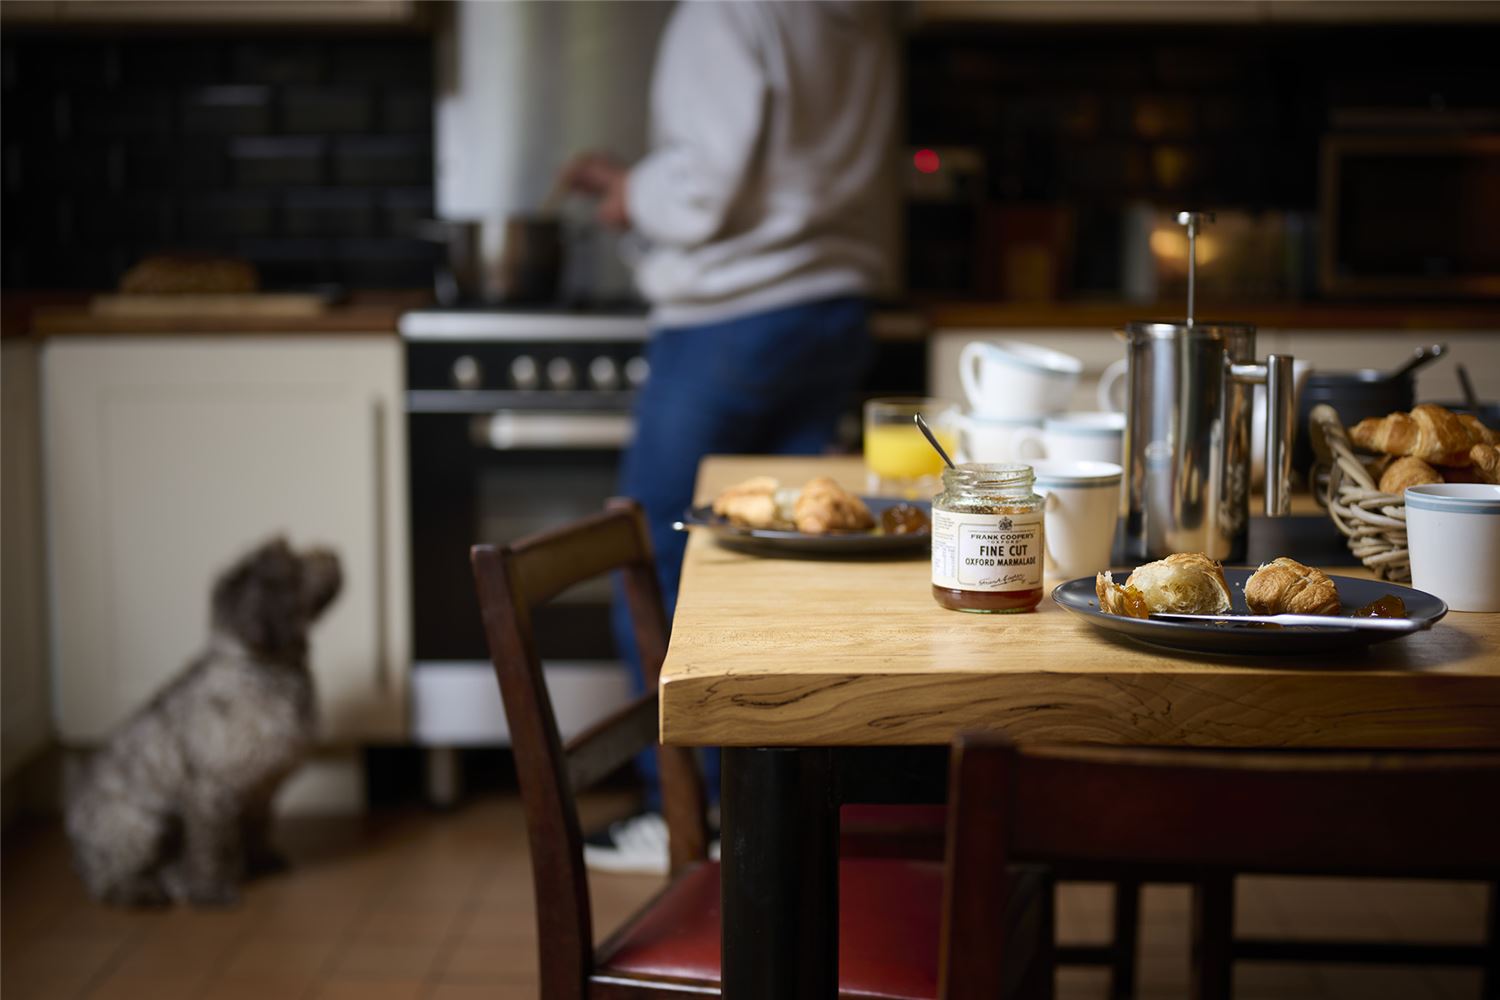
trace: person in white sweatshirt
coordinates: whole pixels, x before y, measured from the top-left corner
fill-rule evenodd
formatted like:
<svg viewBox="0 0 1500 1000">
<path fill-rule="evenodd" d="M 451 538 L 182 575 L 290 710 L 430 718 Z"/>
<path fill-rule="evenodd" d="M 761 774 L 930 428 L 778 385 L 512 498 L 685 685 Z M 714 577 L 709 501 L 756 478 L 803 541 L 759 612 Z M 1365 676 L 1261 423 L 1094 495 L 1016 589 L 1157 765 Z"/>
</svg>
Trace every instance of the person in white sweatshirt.
<svg viewBox="0 0 1500 1000">
<path fill-rule="evenodd" d="M 634 230 L 646 243 L 635 278 L 651 309 L 650 376 L 638 395 L 636 435 L 623 460 L 620 491 L 641 501 L 647 513 L 668 613 L 674 604 L 685 541 L 670 525 L 691 502 L 698 461 L 709 453 L 817 454 L 833 443 L 838 419 L 873 354 L 867 327 L 871 298 L 892 287 L 896 212 L 894 136 L 898 78 L 892 5 L 866 1 L 781 2 L 685 0 L 673 13 L 659 45 L 652 87 L 650 152 L 631 168 L 599 153 L 582 154 L 564 170 L 569 187 L 597 196 L 600 221 Z M 640 762 L 648 785 L 648 813 L 613 827 L 586 851 L 591 866 L 666 871 L 665 828 L 658 815 L 653 756 Z M 634 646 L 623 601 L 616 597 L 616 642 L 632 661 Z M 717 755 L 712 755 L 706 775 L 717 792 Z"/>
</svg>

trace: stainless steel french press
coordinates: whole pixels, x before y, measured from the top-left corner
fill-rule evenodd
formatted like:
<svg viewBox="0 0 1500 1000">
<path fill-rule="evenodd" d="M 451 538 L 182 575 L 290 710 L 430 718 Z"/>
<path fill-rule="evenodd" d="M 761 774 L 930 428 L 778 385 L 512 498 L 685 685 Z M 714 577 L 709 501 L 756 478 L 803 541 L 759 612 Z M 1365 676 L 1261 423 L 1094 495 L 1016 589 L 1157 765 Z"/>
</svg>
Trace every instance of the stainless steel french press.
<svg viewBox="0 0 1500 1000">
<path fill-rule="evenodd" d="M 1266 386 L 1265 515 L 1275 518 L 1288 514 L 1294 427 L 1292 356 L 1271 354 L 1262 362 L 1255 361 L 1255 326 L 1247 324 L 1195 320 L 1196 241 L 1201 224 L 1214 221 L 1212 213 L 1180 212 L 1176 220 L 1187 228 L 1188 292 L 1186 322 L 1139 321 L 1126 324 L 1128 398 L 1124 454 L 1126 483 L 1125 522 L 1126 555 L 1154 560 L 1176 552 L 1202 552 L 1217 560 L 1238 561 L 1245 556 L 1249 522 L 1253 385 Z"/>
</svg>

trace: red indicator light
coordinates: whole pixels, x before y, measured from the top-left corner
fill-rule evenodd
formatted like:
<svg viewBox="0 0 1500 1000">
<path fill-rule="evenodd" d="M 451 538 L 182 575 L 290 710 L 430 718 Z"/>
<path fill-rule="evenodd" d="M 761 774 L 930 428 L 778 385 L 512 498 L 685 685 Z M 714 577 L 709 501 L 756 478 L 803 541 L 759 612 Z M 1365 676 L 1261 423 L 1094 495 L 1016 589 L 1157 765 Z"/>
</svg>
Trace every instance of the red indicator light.
<svg viewBox="0 0 1500 1000">
<path fill-rule="evenodd" d="M 918 171 L 925 174 L 937 173 L 940 167 L 940 160 L 938 154 L 931 149 L 924 148 L 916 152 L 913 157 L 913 164 Z"/>
</svg>

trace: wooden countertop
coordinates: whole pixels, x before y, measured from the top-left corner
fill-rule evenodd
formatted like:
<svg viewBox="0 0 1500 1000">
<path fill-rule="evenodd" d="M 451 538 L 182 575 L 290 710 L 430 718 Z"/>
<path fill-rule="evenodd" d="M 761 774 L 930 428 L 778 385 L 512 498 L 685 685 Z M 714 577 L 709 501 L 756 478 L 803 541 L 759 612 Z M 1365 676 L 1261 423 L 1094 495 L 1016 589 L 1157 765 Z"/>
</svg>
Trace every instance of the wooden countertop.
<svg viewBox="0 0 1500 1000">
<path fill-rule="evenodd" d="M 1237 305 L 1213 304 L 1202 318 L 1205 323 L 1217 318 L 1253 324 L 1262 329 L 1363 330 L 1500 330 L 1500 303 L 1324 303 L 1249 303 Z M 1145 319 L 1176 319 L 1182 315 L 1183 303 L 1175 301 L 1153 305 L 1126 303 L 997 303 L 937 301 L 918 306 L 932 328 L 1003 328 L 1114 329 L 1129 321 Z"/>
<path fill-rule="evenodd" d="M 661 739 L 670 744 L 759 746 L 945 744 L 961 729 L 999 729 L 1020 740 L 1245 747 L 1500 747 L 1500 614 L 1451 613 L 1433 629 L 1343 657 L 1213 657 L 1163 651 L 1103 633 L 1045 599 L 1034 615 L 966 615 L 944 610 L 931 599 L 927 560 L 835 561 L 759 557 L 726 550 L 701 531 L 691 537 L 661 687 Z M 857 488 L 864 477 L 859 458 L 710 457 L 699 470 L 698 497 L 705 501 L 725 486 L 754 474 L 769 474 L 795 484 L 819 472 Z M 1340 568 L 1336 573 L 1361 576 L 1362 569 Z"/>
<path fill-rule="evenodd" d="M 101 315 L 90 310 L 87 294 L 20 294 L 7 304 L 4 328 L 6 336 L 29 336 L 42 338 L 71 335 L 150 335 L 154 336 L 258 334 L 285 335 L 364 334 L 396 334 L 400 314 L 429 303 L 427 292 L 355 292 L 346 303 L 331 305 L 317 314 L 304 316 L 258 315 L 197 315 L 141 316 Z"/>
</svg>

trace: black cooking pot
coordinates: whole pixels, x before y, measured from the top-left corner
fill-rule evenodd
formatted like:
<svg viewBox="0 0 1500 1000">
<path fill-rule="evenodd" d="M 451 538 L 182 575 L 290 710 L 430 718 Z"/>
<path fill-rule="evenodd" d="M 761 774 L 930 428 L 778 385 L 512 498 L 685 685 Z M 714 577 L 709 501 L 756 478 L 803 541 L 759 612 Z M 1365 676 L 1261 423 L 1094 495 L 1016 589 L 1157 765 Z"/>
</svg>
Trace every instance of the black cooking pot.
<svg viewBox="0 0 1500 1000">
<path fill-rule="evenodd" d="M 1367 369 L 1343 372 L 1310 372 L 1304 382 L 1298 406 L 1298 433 L 1293 452 L 1293 468 L 1300 474 L 1305 474 L 1314 461 L 1308 426 L 1308 417 L 1313 407 L 1324 402 L 1334 408 L 1347 429 L 1366 417 L 1382 417 L 1392 412 L 1410 410 L 1415 402 L 1415 370 L 1445 353 L 1446 345 L 1433 345 L 1417 349 L 1410 360 L 1394 371 Z"/>
</svg>

